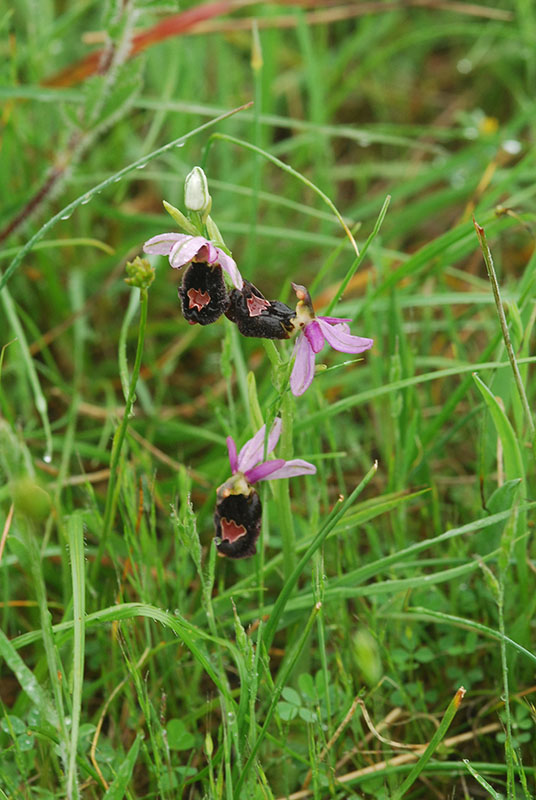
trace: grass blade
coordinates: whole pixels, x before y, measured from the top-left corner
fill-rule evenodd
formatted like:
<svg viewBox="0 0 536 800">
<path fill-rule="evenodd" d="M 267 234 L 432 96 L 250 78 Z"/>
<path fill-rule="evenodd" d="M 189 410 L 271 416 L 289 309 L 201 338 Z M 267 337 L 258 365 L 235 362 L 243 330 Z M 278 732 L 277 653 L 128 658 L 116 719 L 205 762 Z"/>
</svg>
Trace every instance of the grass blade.
<svg viewBox="0 0 536 800">
<path fill-rule="evenodd" d="M 439 726 L 424 752 L 401 785 L 392 795 L 392 800 L 401 800 L 405 794 L 417 779 L 422 772 L 448 730 L 457 712 L 465 694 L 465 689 L 460 687 L 449 705 Z"/>
<path fill-rule="evenodd" d="M 123 800 L 137 759 L 140 746 L 143 737 L 138 734 L 127 755 L 118 770 L 116 776 L 104 795 L 102 800 Z"/>
<path fill-rule="evenodd" d="M 84 672 L 85 634 L 85 568 L 82 516 L 78 513 L 72 515 L 68 522 L 68 538 L 70 554 L 73 598 L 73 682 L 71 734 L 70 739 L 67 784 L 67 791 L 68 797 L 79 797 L 76 770 L 76 762 L 81 709 Z"/>
</svg>

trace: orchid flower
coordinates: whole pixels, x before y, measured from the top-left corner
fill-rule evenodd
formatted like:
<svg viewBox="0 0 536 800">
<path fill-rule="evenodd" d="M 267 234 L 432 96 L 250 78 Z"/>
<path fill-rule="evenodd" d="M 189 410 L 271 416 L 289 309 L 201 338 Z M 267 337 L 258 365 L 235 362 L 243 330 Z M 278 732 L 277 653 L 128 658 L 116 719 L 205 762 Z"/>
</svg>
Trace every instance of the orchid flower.
<svg viewBox="0 0 536 800">
<path fill-rule="evenodd" d="M 241 334 L 245 336 L 272 339 L 288 339 L 294 330 L 295 311 L 285 304 L 277 300 L 269 301 L 265 298 L 258 288 L 249 281 L 244 279 L 241 290 L 233 289 L 229 294 L 229 304 L 225 314 L 227 318 L 236 324 Z"/>
<path fill-rule="evenodd" d="M 297 294 L 298 300 L 295 326 L 301 328 L 296 341 L 293 353 L 294 363 L 290 378 L 290 385 L 292 393 L 296 396 L 302 395 L 311 385 L 314 375 L 316 354 L 321 351 L 326 342 L 335 350 L 347 353 L 360 353 L 372 347 L 373 343 L 372 339 L 351 335 L 348 323 L 351 320 L 332 317 L 315 316 L 309 292 L 303 286 L 292 284 Z"/>
<path fill-rule="evenodd" d="M 232 437 L 226 438 L 231 468 L 233 476 L 242 474 L 250 485 L 262 480 L 288 478 L 304 474 L 316 474 L 316 467 L 308 462 L 301 459 L 295 459 L 287 461 L 283 459 L 275 459 L 262 462 L 266 430 L 266 426 L 265 425 L 245 444 L 237 455 L 236 445 Z M 266 451 L 267 456 L 273 451 L 280 437 L 282 422 L 280 418 L 276 418 L 269 433 Z"/>
<path fill-rule="evenodd" d="M 218 265 L 226 272 L 237 289 L 241 289 L 243 281 L 235 261 L 220 248 L 204 237 L 177 233 L 164 233 L 155 236 L 146 241 L 143 247 L 145 253 L 153 255 L 165 255 L 169 257 L 169 262 L 172 268 L 179 269 L 193 261 L 201 262 L 213 267 Z"/>
<path fill-rule="evenodd" d="M 259 496 L 253 485 L 259 481 L 293 477 L 299 475 L 316 473 L 316 467 L 308 462 L 301 459 L 288 460 L 278 459 L 262 461 L 265 450 L 266 426 L 264 425 L 242 448 L 238 454 L 234 439 L 227 437 L 227 444 L 232 475 L 217 491 L 217 500 L 214 518 L 216 534 L 215 541 L 219 554 L 234 558 L 241 558 L 254 555 L 256 551 L 256 541 L 260 533 L 262 508 Z M 276 418 L 269 433 L 266 449 L 267 456 L 273 451 L 281 434 L 281 418 Z"/>
<path fill-rule="evenodd" d="M 177 233 L 163 233 L 148 240 L 144 245 L 144 252 L 151 254 L 167 255 L 171 266 L 176 269 L 189 265 L 185 272 L 181 285 L 178 290 L 184 317 L 191 324 L 206 325 L 216 321 L 225 311 L 229 303 L 229 298 L 222 274 L 222 270 L 226 272 L 235 286 L 241 289 L 243 281 L 235 261 L 220 248 L 202 236 L 193 236 Z"/>
</svg>

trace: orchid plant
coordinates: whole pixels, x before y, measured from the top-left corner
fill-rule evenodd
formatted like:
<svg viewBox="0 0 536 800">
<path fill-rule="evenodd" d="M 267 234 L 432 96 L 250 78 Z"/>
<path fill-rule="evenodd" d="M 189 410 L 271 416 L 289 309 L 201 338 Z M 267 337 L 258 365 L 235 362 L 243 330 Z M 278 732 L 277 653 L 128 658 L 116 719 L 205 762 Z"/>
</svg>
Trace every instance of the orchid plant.
<svg viewBox="0 0 536 800">
<path fill-rule="evenodd" d="M 233 558 L 241 558 L 253 555 L 256 551 L 256 541 L 260 532 L 262 508 L 260 499 L 254 485 L 261 481 L 316 474 L 316 466 L 302 459 L 287 460 L 281 459 L 262 460 L 273 452 L 281 435 L 282 421 L 276 417 L 267 438 L 265 425 L 243 446 L 238 454 L 236 444 L 231 436 L 226 439 L 232 476 L 217 489 L 217 503 L 214 517 L 216 532 L 216 545 L 219 553 Z"/>
<path fill-rule="evenodd" d="M 289 389 L 298 398 L 310 387 L 315 373 L 315 359 L 326 343 L 339 352 L 357 354 L 372 348 L 373 339 L 351 335 L 347 319 L 316 315 L 307 288 L 298 284 L 292 284 L 298 300 L 295 310 L 278 300 L 268 301 L 258 288 L 242 277 L 216 225 L 209 215 L 212 205 L 205 174 L 200 167 L 195 167 L 185 180 L 185 205 L 188 211 L 188 217 L 165 201 L 165 208 L 186 233 L 163 233 L 150 238 L 144 245 L 144 252 L 151 255 L 165 255 L 173 269 L 186 268 L 178 291 L 184 317 L 191 324 L 207 325 L 215 321 L 223 314 L 235 324 L 242 336 L 284 340 L 296 335 Z M 215 541 L 219 553 L 235 559 L 250 556 L 256 552 L 256 541 L 260 532 L 262 508 L 255 484 L 261 481 L 316 473 L 316 467 L 303 460 L 263 459 L 273 451 L 281 433 L 281 420 L 277 417 L 268 435 L 264 425 L 238 452 L 234 440 L 229 437 L 227 441 L 232 476 L 218 488 L 214 519 L 216 532 Z M 224 273 L 234 288 L 228 291 L 224 279 Z"/>
</svg>

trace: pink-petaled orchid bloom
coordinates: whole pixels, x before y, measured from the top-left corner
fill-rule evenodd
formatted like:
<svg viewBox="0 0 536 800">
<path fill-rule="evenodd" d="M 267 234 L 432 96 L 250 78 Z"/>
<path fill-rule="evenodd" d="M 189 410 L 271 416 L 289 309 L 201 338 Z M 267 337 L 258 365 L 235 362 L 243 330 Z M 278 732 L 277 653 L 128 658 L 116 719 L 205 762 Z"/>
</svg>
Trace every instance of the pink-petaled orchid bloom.
<svg viewBox="0 0 536 800">
<path fill-rule="evenodd" d="M 205 263 L 209 265 L 220 265 L 230 278 L 234 286 L 238 289 L 242 288 L 243 280 L 236 264 L 232 257 L 228 255 L 220 248 L 202 236 L 194 236 L 177 233 L 162 233 L 147 240 L 144 244 L 143 249 L 146 254 L 168 256 L 172 268 L 179 269 L 193 261 Z"/>
<path fill-rule="evenodd" d="M 265 424 L 242 448 L 238 454 L 235 442 L 231 437 L 226 438 L 232 475 L 237 477 L 243 475 L 248 484 L 253 484 L 262 480 L 288 478 L 296 476 L 316 473 L 316 467 L 307 461 L 300 459 L 295 459 L 287 461 L 283 459 L 274 459 L 263 462 L 266 433 Z M 282 422 L 280 418 L 276 418 L 268 436 L 266 455 L 270 454 L 274 449 L 280 437 Z"/>
<path fill-rule="evenodd" d="M 288 460 L 278 459 L 263 461 L 265 450 L 266 426 L 264 425 L 242 448 L 238 454 L 235 442 L 231 437 L 227 437 L 227 443 L 232 476 L 217 489 L 216 506 L 214 515 L 215 531 L 215 544 L 219 554 L 234 559 L 246 558 L 256 554 L 256 542 L 260 534 L 262 515 L 262 506 L 258 493 L 253 485 L 259 481 L 293 477 L 298 475 L 313 474 L 317 471 L 314 465 L 301 459 Z M 280 418 L 276 418 L 269 433 L 266 445 L 266 454 L 272 453 L 280 436 L 282 423 Z"/>
<path fill-rule="evenodd" d="M 301 329 L 296 341 L 293 353 L 294 363 L 290 378 L 290 385 L 292 393 L 296 396 L 302 395 L 311 385 L 315 371 L 315 358 L 326 342 L 334 349 L 341 352 L 357 354 L 365 351 L 372 347 L 373 343 L 372 339 L 355 336 L 351 334 L 347 319 L 315 315 L 309 294 L 303 286 L 292 284 L 297 294 L 298 300 L 296 311 L 297 315 L 295 325 Z"/>
</svg>

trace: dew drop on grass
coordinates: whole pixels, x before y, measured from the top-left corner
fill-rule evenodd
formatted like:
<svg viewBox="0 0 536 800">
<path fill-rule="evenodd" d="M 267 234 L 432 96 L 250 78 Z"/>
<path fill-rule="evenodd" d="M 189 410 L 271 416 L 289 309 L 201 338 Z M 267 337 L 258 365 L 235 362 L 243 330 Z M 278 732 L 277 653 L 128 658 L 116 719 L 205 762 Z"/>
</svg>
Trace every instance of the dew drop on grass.
<svg viewBox="0 0 536 800">
<path fill-rule="evenodd" d="M 463 58 L 458 61 L 456 66 L 458 71 L 462 74 L 467 74 L 471 72 L 473 68 L 473 65 L 470 59 L 466 58 Z"/>
<path fill-rule="evenodd" d="M 118 177 L 114 178 L 113 182 L 116 183 L 120 181 L 122 177 L 123 176 L 116 176 Z"/>
<path fill-rule="evenodd" d="M 85 196 L 84 197 L 81 202 L 81 205 L 85 205 L 90 202 L 90 201 L 92 198 L 93 197 L 89 194 Z"/>
<path fill-rule="evenodd" d="M 175 147 L 179 148 L 183 147 L 185 143 L 184 142 L 180 142 L 176 144 Z"/>
<path fill-rule="evenodd" d="M 51 454 L 47 452 L 48 453 L 45 453 L 43 457 L 43 461 L 48 464 L 52 462 L 52 458 Z"/>
<path fill-rule="evenodd" d="M 464 129 L 464 135 L 466 139 L 473 140 L 478 138 L 479 133 L 477 128 L 473 126 L 469 126 Z"/>
<path fill-rule="evenodd" d="M 504 151 L 512 155 L 517 155 L 521 151 L 522 147 L 521 143 L 518 140 L 510 139 L 503 142 L 501 146 Z"/>
<path fill-rule="evenodd" d="M 66 214 L 61 216 L 60 219 L 63 220 L 68 220 L 71 216 L 72 212 Z"/>
<path fill-rule="evenodd" d="M 140 170 L 145 168 L 147 166 L 147 162 L 144 162 L 136 167 L 136 169 Z"/>
</svg>

